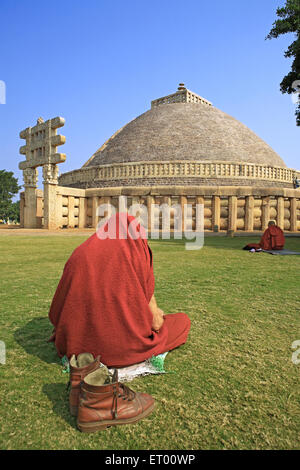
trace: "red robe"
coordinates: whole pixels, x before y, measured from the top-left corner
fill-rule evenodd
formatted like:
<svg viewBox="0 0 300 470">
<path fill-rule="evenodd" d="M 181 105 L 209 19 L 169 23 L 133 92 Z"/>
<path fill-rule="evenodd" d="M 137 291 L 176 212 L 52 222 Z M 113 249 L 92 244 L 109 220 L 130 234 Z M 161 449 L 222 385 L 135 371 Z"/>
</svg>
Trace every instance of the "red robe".
<svg viewBox="0 0 300 470">
<path fill-rule="evenodd" d="M 106 238 L 108 228 L 108 224 L 89 238 L 74 251 L 66 264 L 50 308 L 49 317 L 55 328 L 55 334 L 52 339 L 55 343 L 59 356 L 91 352 L 94 356 L 101 355 L 101 362 L 111 367 L 122 367 L 141 362 L 151 357 L 175 348 L 186 342 L 191 320 L 183 313 L 165 315 L 164 323 L 158 334 L 152 330 L 153 316 L 148 304 L 154 292 L 154 280 L 152 254 L 142 230 L 135 219 L 124 214 L 118 214 L 114 216 L 116 224 L 116 239 Z M 127 234 L 133 232 L 140 236 L 135 240 Z M 127 235 L 128 239 L 122 239 L 122 233 Z"/>
<path fill-rule="evenodd" d="M 281 250 L 284 248 L 285 240 L 284 234 L 281 228 L 275 225 L 270 225 L 265 231 L 259 243 L 260 244 L 248 244 L 247 247 L 249 248 L 253 248 L 257 249 L 260 248 L 264 250 Z"/>
</svg>

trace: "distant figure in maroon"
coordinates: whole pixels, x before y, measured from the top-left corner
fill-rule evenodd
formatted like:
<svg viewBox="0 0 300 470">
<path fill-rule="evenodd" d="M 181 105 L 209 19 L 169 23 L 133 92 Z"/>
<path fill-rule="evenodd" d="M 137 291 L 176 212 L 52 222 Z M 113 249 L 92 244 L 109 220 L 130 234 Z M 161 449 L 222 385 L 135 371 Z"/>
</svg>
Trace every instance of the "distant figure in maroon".
<svg viewBox="0 0 300 470">
<path fill-rule="evenodd" d="M 60 357 L 87 352 L 101 356 L 101 362 L 110 367 L 123 367 L 141 362 L 151 357 L 171 350 L 185 343 L 190 329 L 190 320 L 185 313 L 166 314 L 157 306 L 154 294 L 154 280 L 152 252 L 147 242 L 144 230 L 138 223 L 136 219 L 124 213 L 113 215 L 102 227 L 75 250 L 65 265 L 63 274 L 53 299 L 49 314 L 50 320 L 55 327 L 53 335 L 50 340 L 54 342 Z M 113 239 L 107 236 L 110 221 L 115 221 L 116 235 Z"/>
<path fill-rule="evenodd" d="M 260 244 L 248 244 L 244 249 L 256 249 L 269 250 L 267 251 L 274 250 L 281 250 L 284 248 L 285 240 L 284 234 L 281 228 L 276 225 L 274 221 L 269 221 L 268 226 L 263 235 L 259 243 Z"/>
</svg>

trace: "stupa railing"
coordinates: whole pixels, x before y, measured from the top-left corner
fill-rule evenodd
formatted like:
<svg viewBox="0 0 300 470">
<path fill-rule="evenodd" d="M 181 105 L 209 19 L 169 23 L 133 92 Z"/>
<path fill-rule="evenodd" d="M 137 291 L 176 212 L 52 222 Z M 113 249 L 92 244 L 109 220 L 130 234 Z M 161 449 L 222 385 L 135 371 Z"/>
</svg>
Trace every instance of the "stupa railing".
<svg viewBox="0 0 300 470">
<path fill-rule="evenodd" d="M 89 167 L 83 168 L 66 173 L 60 176 L 58 184 L 65 185 L 73 184 L 78 182 L 119 180 L 130 179 L 161 178 L 184 177 L 192 178 L 217 179 L 235 179 L 258 180 L 264 180 L 283 183 L 293 183 L 296 177 L 300 179 L 300 171 L 287 168 L 248 163 L 233 163 L 219 161 L 214 162 L 180 161 L 165 162 L 160 161 L 150 162 L 131 162 L 102 165 L 99 167 Z"/>
</svg>

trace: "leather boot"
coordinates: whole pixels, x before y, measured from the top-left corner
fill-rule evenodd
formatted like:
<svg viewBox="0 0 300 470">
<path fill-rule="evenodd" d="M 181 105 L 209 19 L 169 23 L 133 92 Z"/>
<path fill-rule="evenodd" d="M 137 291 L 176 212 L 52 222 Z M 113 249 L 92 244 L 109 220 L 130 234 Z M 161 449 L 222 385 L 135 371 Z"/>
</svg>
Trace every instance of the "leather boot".
<svg viewBox="0 0 300 470">
<path fill-rule="evenodd" d="M 80 389 L 80 384 L 83 380 L 85 376 L 94 371 L 100 368 L 100 355 L 95 360 L 92 354 L 88 353 L 82 353 L 77 356 L 73 355 L 70 360 L 70 380 L 69 384 L 71 388 L 70 389 L 69 400 L 70 412 L 72 416 L 77 416 L 78 410 L 79 399 Z"/>
<path fill-rule="evenodd" d="M 153 397 L 147 394 L 135 392 L 122 383 L 118 382 L 117 369 L 112 376 L 109 372 L 104 380 L 101 369 L 86 376 L 81 385 L 80 399 L 78 411 L 77 424 L 79 430 L 83 432 L 93 432 L 104 429 L 111 426 L 134 423 L 147 416 L 153 411 L 155 404 Z"/>
</svg>

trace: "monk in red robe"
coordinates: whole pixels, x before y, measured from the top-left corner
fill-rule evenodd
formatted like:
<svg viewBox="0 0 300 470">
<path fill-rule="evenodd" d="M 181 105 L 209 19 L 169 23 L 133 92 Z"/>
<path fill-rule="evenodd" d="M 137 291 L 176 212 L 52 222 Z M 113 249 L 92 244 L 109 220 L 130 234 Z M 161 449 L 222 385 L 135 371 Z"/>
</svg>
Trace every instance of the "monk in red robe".
<svg viewBox="0 0 300 470">
<path fill-rule="evenodd" d="M 166 314 L 157 306 L 154 293 L 153 257 L 143 229 L 134 217 L 130 217 L 125 213 L 113 215 L 102 227 L 75 250 L 65 265 L 62 277 L 56 291 L 50 308 L 49 317 L 55 328 L 51 339 L 55 344 L 59 356 L 71 356 L 86 352 L 101 356 L 101 362 L 110 367 L 123 367 L 142 362 L 151 357 L 171 350 L 185 343 L 190 329 L 190 321 L 186 313 Z M 115 236 L 107 235 L 113 225 L 115 229 Z"/>
<path fill-rule="evenodd" d="M 281 228 L 276 225 L 274 221 L 269 221 L 268 226 L 263 235 L 259 243 L 260 244 L 249 244 L 243 249 L 269 250 L 267 251 L 274 250 L 281 250 L 284 248 L 285 240 L 284 234 Z"/>
</svg>

